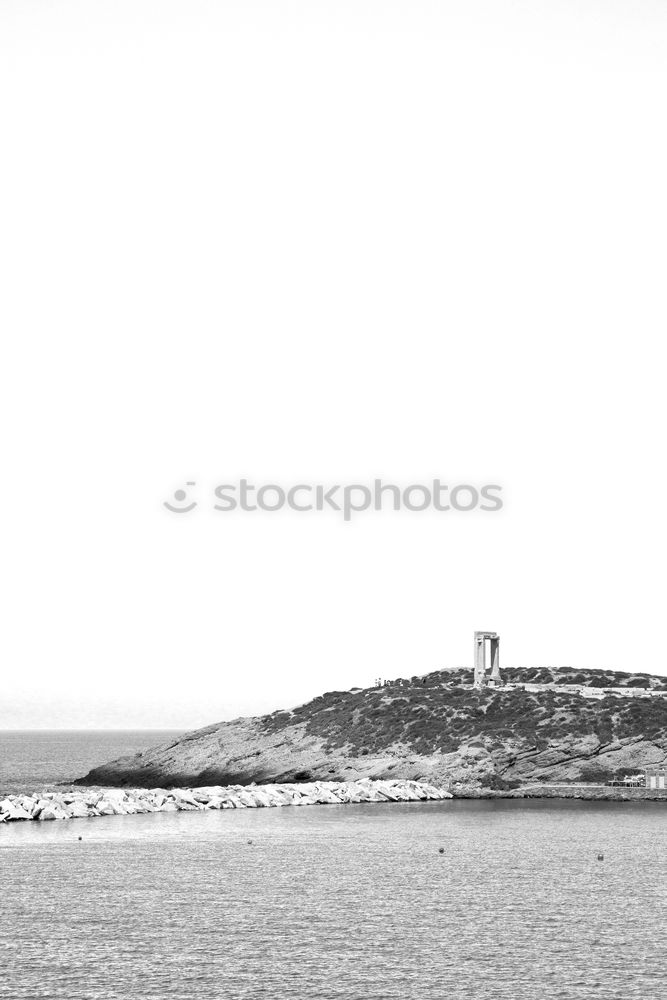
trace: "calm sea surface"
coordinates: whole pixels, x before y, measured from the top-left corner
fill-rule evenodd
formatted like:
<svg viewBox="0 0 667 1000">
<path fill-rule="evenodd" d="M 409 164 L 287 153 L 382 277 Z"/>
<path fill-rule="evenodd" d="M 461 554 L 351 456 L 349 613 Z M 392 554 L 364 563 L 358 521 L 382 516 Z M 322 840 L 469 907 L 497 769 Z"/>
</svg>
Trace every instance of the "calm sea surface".
<svg viewBox="0 0 667 1000">
<path fill-rule="evenodd" d="M 0 794 L 17 791 L 31 791 L 51 788 L 60 783 L 71 781 L 86 774 L 91 768 L 126 754 L 135 752 L 174 739 L 181 731 L 163 730 L 91 731 L 59 731 L 0 731 Z"/>
<path fill-rule="evenodd" d="M 664 803 L 584 803 L 568 801 L 463 801 L 353 805 L 108 817 L 49 823 L 0 824 L 0 999 L 137 1000 L 217 998 L 283 1000 L 591 1000 L 660 1000 L 667 995 L 667 812 Z"/>
</svg>

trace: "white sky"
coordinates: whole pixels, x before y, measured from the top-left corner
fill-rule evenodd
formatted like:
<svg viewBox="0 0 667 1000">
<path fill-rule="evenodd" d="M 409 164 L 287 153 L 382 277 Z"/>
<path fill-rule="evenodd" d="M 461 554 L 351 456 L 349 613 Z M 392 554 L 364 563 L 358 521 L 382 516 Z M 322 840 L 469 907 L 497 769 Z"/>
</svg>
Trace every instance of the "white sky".
<svg viewBox="0 0 667 1000">
<path fill-rule="evenodd" d="M 324 691 L 471 662 L 473 629 L 501 632 L 501 663 L 667 670 L 660 630 L 665 609 L 665 275 L 667 271 L 667 133 L 665 126 L 667 7 L 660 2 L 474 2 L 198 2 L 4 2 L 0 8 L 0 246 L 2 361 L 0 728 L 191 726 L 295 704 Z M 201 508 L 186 516 L 169 515 L 160 504 L 187 479 L 212 486 L 244 476 L 259 482 L 442 481 L 503 483 L 507 505 L 501 514 L 365 513 L 347 525 L 334 515 L 225 515 Z"/>
</svg>

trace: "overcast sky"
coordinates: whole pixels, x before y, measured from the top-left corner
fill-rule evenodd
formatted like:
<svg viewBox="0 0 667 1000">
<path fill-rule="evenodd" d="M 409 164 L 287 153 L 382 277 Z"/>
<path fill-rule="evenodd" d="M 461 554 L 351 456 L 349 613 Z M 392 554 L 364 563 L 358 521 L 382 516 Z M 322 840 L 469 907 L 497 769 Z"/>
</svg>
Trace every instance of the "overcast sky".
<svg viewBox="0 0 667 1000">
<path fill-rule="evenodd" d="M 665 605 L 665 279 L 667 260 L 666 6 L 655 1 L 323 2 L 4 2 L 0 9 L 0 254 L 4 355 L 0 370 L 2 544 L 0 728 L 193 726 L 300 703 L 318 693 L 472 662 L 472 632 L 488 628 L 501 634 L 501 665 L 574 665 L 667 673 L 661 630 Z M 335 512 L 224 513 L 212 509 L 212 488 L 243 477 L 258 483 L 442 482 L 503 485 L 504 508 L 498 512 L 362 512 L 346 524 Z M 174 515 L 162 506 L 189 480 L 197 509 Z"/>
</svg>

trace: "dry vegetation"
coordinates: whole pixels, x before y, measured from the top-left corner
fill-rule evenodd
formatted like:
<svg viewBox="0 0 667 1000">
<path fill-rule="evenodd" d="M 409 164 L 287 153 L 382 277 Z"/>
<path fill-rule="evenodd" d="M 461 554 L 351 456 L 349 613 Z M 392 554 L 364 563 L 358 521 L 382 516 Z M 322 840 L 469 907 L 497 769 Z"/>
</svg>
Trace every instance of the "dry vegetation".
<svg viewBox="0 0 667 1000">
<path fill-rule="evenodd" d="M 277 712 L 261 720 L 264 730 L 273 732 L 303 722 L 307 733 L 324 739 L 327 751 L 345 747 L 354 755 L 372 754 L 397 745 L 420 755 L 455 752 L 464 741 L 469 745 L 479 740 L 489 751 L 517 740 L 540 749 L 568 737 L 595 734 L 603 745 L 641 732 L 650 741 L 667 734 L 667 699 L 607 697 L 596 701 L 571 692 L 545 689 L 537 693 L 522 690 L 472 690 L 470 671 L 440 671 L 382 688 L 329 692 L 291 711 Z M 586 684 L 595 687 L 643 687 L 666 688 L 664 678 L 607 671 L 541 670 L 506 670 L 505 680 L 538 683 Z"/>
</svg>

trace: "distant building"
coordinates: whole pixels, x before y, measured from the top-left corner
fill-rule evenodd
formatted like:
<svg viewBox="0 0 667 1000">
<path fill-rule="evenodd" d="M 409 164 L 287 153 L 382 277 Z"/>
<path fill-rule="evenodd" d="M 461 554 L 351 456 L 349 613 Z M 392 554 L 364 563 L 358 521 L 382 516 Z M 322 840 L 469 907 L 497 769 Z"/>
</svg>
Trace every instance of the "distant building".
<svg viewBox="0 0 667 1000">
<path fill-rule="evenodd" d="M 647 769 L 645 773 L 645 787 L 648 789 L 667 789 L 667 769 Z"/>
<path fill-rule="evenodd" d="M 624 774 L 623 778 L 617 778 L 607 781 L 606 784 L 612 786 L 635 787 L 645 787 L 645 773 Z"/>
</svg>

